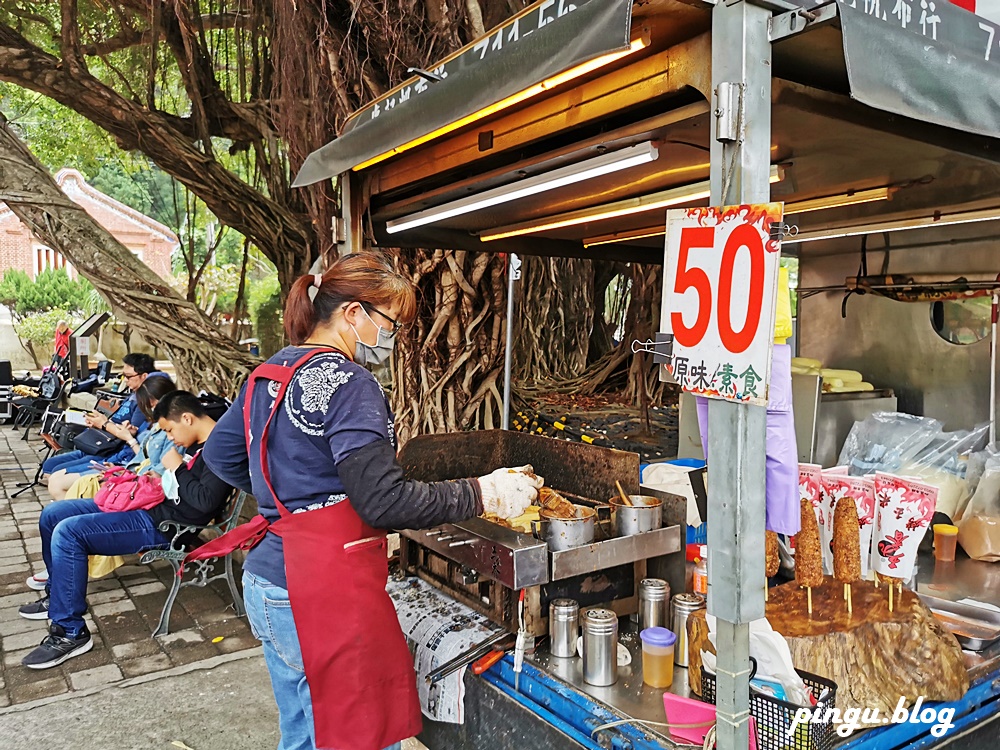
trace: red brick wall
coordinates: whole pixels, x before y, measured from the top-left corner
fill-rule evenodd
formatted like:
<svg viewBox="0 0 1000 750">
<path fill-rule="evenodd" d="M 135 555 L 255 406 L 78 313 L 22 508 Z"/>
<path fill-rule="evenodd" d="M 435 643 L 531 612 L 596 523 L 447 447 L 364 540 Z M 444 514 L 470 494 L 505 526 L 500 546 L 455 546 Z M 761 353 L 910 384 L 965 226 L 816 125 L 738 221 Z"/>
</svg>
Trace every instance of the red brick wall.
<svg viewBox="0 0 1000 750">
<path fill-rule="evenodd" d="M 171 252 L 178 242 L 170 230 L 157 224 L 139 213 L 99 193 L 82 182 L 82 174 L 69 170 L 63 170 L 57 176 L 57 181 L 71 199 L 80 205 L 102 226 L 126 246 L 134 252 L 156 273 L 165 279 L 171 275 Z M 0 214 L 0 275 L 6 268 L 19 268 L 30 275 L 34 273 L 32 242 L 29 232 L 12 213 L 4 211 Z"/>
</svg>

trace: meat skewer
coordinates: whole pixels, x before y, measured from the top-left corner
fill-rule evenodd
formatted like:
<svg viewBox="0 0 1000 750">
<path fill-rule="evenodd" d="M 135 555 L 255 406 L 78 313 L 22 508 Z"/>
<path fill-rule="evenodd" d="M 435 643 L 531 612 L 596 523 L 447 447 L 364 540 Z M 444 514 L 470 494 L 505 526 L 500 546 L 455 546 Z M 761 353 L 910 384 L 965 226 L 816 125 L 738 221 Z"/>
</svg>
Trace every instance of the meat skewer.
<svg viewBox="0 0 1000 750">
<path fill-rule="evenodd" d="M 805 587 L 807 591 L 808 613 L 812 615 L 812 587 L 820 586 L 823 581 L 822 555 L 818 524 L 811 502 L 803 499 L 800 504 L 801 528 L 795 539 L 795 578 L 800 587 Z"/>
<path fill-rule="evenodd" d="M 859 522 L 856 504 L 850 497 L 844 497 L 835 506 L 833 525 L 833 543 L 834 577 L 844 584 L 845 596 L 849 614 L 853 613 L 851 584 L 861 578 L 861 570 Z"/>
<path fill-rule="evenodd" d="M 765 572 L 766 578 L 769 579 L 776 575 L 780 566 L 779 545 L 777 535 L 775 532 L 768 530 L 765 533 Z M 768 598 L 767 579 L 765 583 L 765 602 Z"/>
</svg>

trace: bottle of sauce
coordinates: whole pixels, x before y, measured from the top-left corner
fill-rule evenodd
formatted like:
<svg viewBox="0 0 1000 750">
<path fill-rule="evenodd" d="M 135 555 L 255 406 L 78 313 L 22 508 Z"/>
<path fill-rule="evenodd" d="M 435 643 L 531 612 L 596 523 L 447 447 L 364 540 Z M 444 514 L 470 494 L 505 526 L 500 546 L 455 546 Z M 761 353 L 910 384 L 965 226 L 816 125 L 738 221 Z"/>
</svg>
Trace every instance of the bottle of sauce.
<svg viewBox="0 0 1000 750">
<path fill-rule="evenodd" d="M 695 573 L 692 579 L 692 588 L 694 592 L 707 597 L 708 576 L 707 565 L 707 553 L 708 555 L 707 545 L 700 545 L 698 557 L 696 561 Z"/>
</svg>

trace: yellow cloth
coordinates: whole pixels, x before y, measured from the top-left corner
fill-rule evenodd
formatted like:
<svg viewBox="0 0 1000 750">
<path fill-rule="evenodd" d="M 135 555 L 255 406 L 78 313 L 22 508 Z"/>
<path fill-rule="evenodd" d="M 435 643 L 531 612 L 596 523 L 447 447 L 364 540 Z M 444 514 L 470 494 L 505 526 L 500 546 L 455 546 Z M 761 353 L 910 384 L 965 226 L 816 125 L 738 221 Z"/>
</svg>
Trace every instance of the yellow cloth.
<svg viewBox="0 0 1000 750">
<path fill-rule="evenodd" d="M 91 555 L 88 561 L 88 574 L 90 578 L 101 578 L 111 574 L 116 569 L 126 563 L 122 556 Z"/>
<path fill-rule="evenodd" d="M 781 267 L 779 271 L 775 325 L 774 344 L 785 344 L 787 340 L 793 333 L 792 321 L 791 298 L 789 283 L 789 274 L 787 268 Z"/>
<path fill-rule="evenodd" d="M 91 499 L 95 497 L 100 486 L 101 476 L 97 474 L 82 475 L 71 485 L 66 494 L 66 498 L 73 499 Z"/>
</svg>

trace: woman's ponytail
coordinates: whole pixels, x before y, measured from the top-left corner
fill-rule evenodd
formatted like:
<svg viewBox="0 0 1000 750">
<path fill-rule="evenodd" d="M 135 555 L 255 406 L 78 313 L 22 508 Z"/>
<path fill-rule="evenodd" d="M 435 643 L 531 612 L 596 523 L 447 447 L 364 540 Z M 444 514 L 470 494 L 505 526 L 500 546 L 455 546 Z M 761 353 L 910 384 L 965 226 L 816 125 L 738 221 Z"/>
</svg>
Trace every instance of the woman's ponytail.
<svg viewBox="0 0 1000 750">
<path fill-rule="evenodd" d="M 288 295 L 284 311 L 284 324 L 286 333 L 290 342 L 294 345 L 299 345 L 308 339 L 315 328 L 318 321 L 315 306 L 309 292 L 310 288 L 314 288 L 314 275 L 310 274 L 301 277 L 294 282 Z"/>
</svg>

